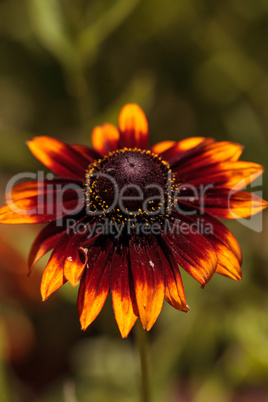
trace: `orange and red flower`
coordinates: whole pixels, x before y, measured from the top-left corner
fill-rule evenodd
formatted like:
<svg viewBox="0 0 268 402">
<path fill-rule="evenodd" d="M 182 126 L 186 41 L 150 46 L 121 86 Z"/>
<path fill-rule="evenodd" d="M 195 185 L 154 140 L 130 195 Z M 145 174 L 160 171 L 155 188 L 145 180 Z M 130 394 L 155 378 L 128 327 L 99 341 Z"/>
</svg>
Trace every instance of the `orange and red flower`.
<svg viewBox="0 0 268 402">
<path fill-rule="evenodd" d="M 164 141 L 149 148 L 147 120 L 142 110 L 136 104 L 128 104 L 121 110 L 118 129 L 110 123 L 97 127 L 92 132 L 93 149 L 82 145 L 69 145 L 59 140 L 44 136 L 34 138 L 27 144 L 34 156 L 59 177 L 28 182 L 16 185 L 7 196 L 8 204 L 0 209 L 0 222 L 8 224 L 29 223 L 48 223 L 35 240 L 29 256 L 29 270 L 48 251 L 53 250 L 43 275 L 40 292 L 44 301 L 68 280 L 74 287 L 80 281 L 78 297 L 78 310 L 82 329 L 86 329 L 101 311 L 109 292 L 111 292 L 115 317 L 122 336 L 126 337 L 139 316 L 144 328 L 148 330 L 153 326 L 161 310 L 164 299 L 178 310 L 188 312 L 179 266 L 185 270 L 203 286 L 210 280 L 215 272 L 237 280 L 241 279 L 241 251 L 238 243 L 231 233 L 217 218 L 245 218 L 257 213 L 267 207 L 267 203 L 257 196 L 241 190 L 264 171 L 257 163 L 238 161 L 243 149 L 239 144 L 227 141 L 217 142 L 211 138 L 189 138 L 178 142 Z"/>
</svg>

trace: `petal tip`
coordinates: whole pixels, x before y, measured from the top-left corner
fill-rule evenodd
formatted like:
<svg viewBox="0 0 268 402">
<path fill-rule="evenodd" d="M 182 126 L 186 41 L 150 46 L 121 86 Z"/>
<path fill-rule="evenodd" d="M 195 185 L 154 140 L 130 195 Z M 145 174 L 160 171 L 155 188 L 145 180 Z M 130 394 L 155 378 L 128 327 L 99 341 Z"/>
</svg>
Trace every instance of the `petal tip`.
<svg viewBox="0 0 268 402">
<path fill-rule="evenodd" d="M 141 107 L 134 103 L 132 104 L 126 104 L 121 110 L 119 117 L 118 123 L 120 135 L 120 140 L 119 142 L 121 147 L 128 147 L 130 148 L 135 147 L 139 148 L 144 149 L 148 148 L 148 122 L 145 114 Z"/>
<path fill-rule="evenodd" d="M 124 331 L 120 330 L 120 327 L 119 329 L 120 333 L 122 338 L 125 339 L 128 337 L 130 330 L 128 331 Z"/>
<path fill-rule="evenodd" d="M 83 331 L 87 331 L 85 330 L 89 327 L 88 326 L 81 324 L 81 330 Z"/>
</svg>

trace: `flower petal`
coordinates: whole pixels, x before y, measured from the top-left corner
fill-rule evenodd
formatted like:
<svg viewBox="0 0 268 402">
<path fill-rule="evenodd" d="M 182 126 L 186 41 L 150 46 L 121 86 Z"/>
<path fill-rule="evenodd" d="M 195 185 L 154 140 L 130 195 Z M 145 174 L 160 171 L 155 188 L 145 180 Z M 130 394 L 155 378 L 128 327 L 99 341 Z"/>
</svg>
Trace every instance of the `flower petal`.
<svg viewBox="0 0 268 402">
<path fill-rule="evenodd" d="M 148 124 L 147 119 L 142 109 L 136 104 L 126 104 L 122 109 L 119 116 L 119 127 L 120 137 L 119 144 L 121 148 L 127 147 L 128 148 L 134 148 L 147 149 L 149 144 L 148 131 Z"/>
<path fill-rule="evenodd" d="M 51 137 L 45 136 L 38 136 L 40 137 L 35 137 L 27 143 L 33 155 L 54 173 L 61 177 L 70 179 L 74 180 L 83 181 L 85 176 L 85 172 L 88 166 L 88 160 L 84 156 L 69 145 L 57 139 Z"/>
<path fill-rule="evenodd" d="M 41 284 L 41 293 L 43 301 L 44 301 L 54 292 L 66 282 L 63 270 L 64 262 L 66 255 L 66 247 L 68 243 L 70 235 L 65 234 L 60 240 L 57 244 L 51 256 L 43 274 Z"/>
<path fill-rule="evenodd" d="M 194 169 L 199 169 L 205 166 L 210 165 L 216 163 L 230 161 L 237 161 L 242 153 L 243 147 L 239 144 L 227 141 L 220 142 L 216 142 L 210 143 L 203 147 L 196 147 L 191 150 L 181 154 L 170 161 L 170 165 L 175 172 L 181 172 L 181 177 L 183 178 L 185 174 L 190 172 Z"/>
<path fill-rule="evenodd" d="M 165 298 L 169 304 L 178 310 L 188 312 L 189 308 L 186 304 L 184 289 L 180 272 L 179 268 L 172 251 L 169 245 L 160 237 L 158 240 L 158 244 L 155 245 L 155 249 L 159 255 L 161 262 L 165 278 L 165 285 L 166 283 L 165 292 Z M 157 242 L 154 240 L 155 244 Z"/>
<path fill-rule="evenodd" d="M 104 304 L 109 292 L 110 278 L 110 269 L 109 256 L 112 251 L 111 248 L 112 242 L 109 243 L 109 238 L 108 240 L 101 236 L 89 250 L 88 255 L 88 261 L 83 275 L 80 284 L 77 303 L 78 309 L 78 313 L 80 318 L 81 328 L 84 330 L 92 323 L 100 312 Z"/>
<path fill-rule="evenodd" d="M 218 220 L 209 215 L 205 214 L 204 213 L 203 218 L 203 219 L 206 224 L 210 223 L 211 232 L 209 233 L 208 231 L 208 238 L 210 243 L 212 238 L 215 244 L 215 240 L 222 243 L 223 244 L 228 248 L 229 248 L 236 258 L 239 264 L 241 265 L 242 261 L 242 252 L 240 246 L 238 242 L 234 236 L 227 227 Z"/>
<path fill-rule="evenodd" d="M 217 253 L 218 259 L 218 264 L 216 268 L 216 273 L 217 273 L 235 280 L 238 281 L 242 279 L 242 273 L 240 265 L 238 260 L 232 252 L 224 245 L 219 242 L 214 242 L 214 240 L 211 240 L 211 243 L 215 249 Z"/>
<path fill-rule="evenodd" d="M 234 162 L 226 161 L 228 162 L 224 162 L 206 166 L 202 168 L 194 169 L 186 171 L 184 169 L 176 171 L 176 179 L 179 183 L 183 177 L 183 181 L 195 186 L 206 185 L 206 184 L 213 185 L 213 187 L 233 188 L 235 186 L 236 190 L 239 190 L 247 186 L 258 177 L 262 174 L 264 169 L 261 165 L 254 163 L 240 161 Z"/>
<path fill-rule="evenodd" d="M 131 267 L 133 275 L 135 292 L 138 310 L 141 322 L 144 329 L 150 330 L 160 313 L 162 308 L 164 297 L 165 288 L 164 283 L 164 277 L 162 272 L 161 263 L 150 244 L 150 239 L 137 239 L 135 240 L 132 238 L 129 243 L 130 247 L 130 253 Z"/>
<path fill-rule="evenodd" d="M 97 240 L 98 235 L 93 236 L 89 241 L 88 237 L 91 232 L 91 228 L 90 224 L 85 222 L 83 224 L 83 219 L 73 226 L 74 233 L 69 242 L 66 249 L 66 258 L 64 264 L 64 275 L 66 279 L 70 282 L 72 286 L 76 286 L 78 282 L 81 278 L 88 260 L 87 255 L 88 250 L 84 246 L 86 243 L 88 248 L 91 244 Z"/>
<path fill-rule="evenodd" d="M 111 287 L 113 306 L 116 321 L 118 325 L 121 335 L 123 338 L 127 337 L 131 329 L 137 320 L 138 314 L 134 293 L 134 288 L 132 275 L 130 265 L 129 257 L 127 256 L 127 252 L 122 243 L 114 252 L 112 261 L 111 282 Z"/>
<path fill-rule="evenodd" d="M 61 226 L 57 226 L 56 222 L 52 222 L 46 226 L 38 235 L 35 240 L 31 248 L 28 260 L 29 274 L 31 273 L 33 267 L 39 259 L 43 256 L 49 251 L 56 247 L 58 242 L 63 236 L 67 228 Z"/>
<path fill-rule="evenodd" d="M 164 239 L 170 246 L 174 254 L 177 263 L 184 269 L 203 286 L 208 283 L 215 272 L 217 264 L 217 255 L 214 249 L 208 240 L 205 239 L 196 229 L 185 222 L 182 216 L 182 219 L 175 220 L 171 222 L 167 234 L 163 234 Z"/>
<path fill-rule="evenodd" d="M 198 137 L 190 137 L 177 142 L 175 142 L 173 146 L 163 151 L 160 156 L 161 156 L 163 160 L 165 160 L 169 162 L 175 158 L 179 157 L 187 152 L 191 152 L 196 150 L 197 149 L 202 148 L 209 144 L 213 143 L 216 141 L 212 138 Z"/>
<path fill-rule="evenodd" d="M 255 194 L 242 191 L 235 191 L 227 189 L 217 188 L 209 188 L 204 195 L 197 197 L 189 196 L 188 201 L 186 196 L 180 201 L 181 205 L 193 206 L 204 213 L 205 212 L 218 218 L 227 219 L 237 219 L 250 217 L 260 212 L 264 209 L 268 207 L 268 203 Z"/>
<path fill-rule="evenodd" d="M 168 141 L 163 141 L 156 144 L 151 147 L 151 152 L 152 152 L 159 155 L 166 151 L 175 145 L 177 143 L 174 141 L 170 141 L 166 140 Z"/>
<path fill-rule="evenodd" d="M 192 227 L 196 228 L 209 242 L 213 247 L 217 254 L 218 262 L 216 272 L 236 280 L 240 280 L 242 277 L 241 269 L 242 255 L 241 249 L 238 242 L 229 230 L 220 222 L 216 219 L 204 213 L 201 218 L 200 215 L 184 216 L 177 216 Z"/>
<path fill-rule="evenodd" d="M 119 134 L 118 129 L 113 125 L 108 123 L 104 124 L 105 125 L 95 127 L 92 132 L 91 137 L 93 146 L 95 150 L 99 153 L 103 155 L 106 155 L 111 152 L 115 151 L 118 147 L 119 138 Z"/>
<path fill-rule="evenodd" d="M 80 185 L 59 180 L 47 180 L 36 182 L 22 183 L 13 188 L 11 194 L 7 194 L 7 205 L 1 208 L 0 209 L 0 222 L 7 224 L 36 223 L 44 223 L 59 219 L 66 215 L 80 212 L 84 205 L 84 192 Z"/>
<path fill-rule="evenodd" d="M 88 161 L 89 163 L 93 163 L 94 161 L 102 158 L 102 155 L 98 152 L 95 150 L 84 145 L 78 144 L 72 144 L 71 147 L 75 150 L 82 154 Z"/>
</svg>

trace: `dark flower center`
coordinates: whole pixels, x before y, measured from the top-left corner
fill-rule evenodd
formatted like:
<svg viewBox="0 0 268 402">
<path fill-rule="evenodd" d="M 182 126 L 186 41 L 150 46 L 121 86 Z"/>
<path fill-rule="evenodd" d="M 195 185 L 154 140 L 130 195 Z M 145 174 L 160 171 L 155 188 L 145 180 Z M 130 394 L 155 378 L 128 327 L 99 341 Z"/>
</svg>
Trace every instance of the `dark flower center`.
<svg viewBox="0 0 268 402">
<path fill-rule="evenodd" d="M 112 220 L 120 223 L 132 218 L 140 220 L 151 221 L 166 214 L 166 209 L 168 198 L 168 192 L 172 184 L 172 177 L 169 165 L 158 156 L 148 151 L 142 151 L 138 149 L 123 149 L 112 153 L 100 160 L 89 166 L 86 178 L 85 189 L 87 204 L 90 213 L 97 214 L 101 217 L 111 216 Z"/>
</svg>

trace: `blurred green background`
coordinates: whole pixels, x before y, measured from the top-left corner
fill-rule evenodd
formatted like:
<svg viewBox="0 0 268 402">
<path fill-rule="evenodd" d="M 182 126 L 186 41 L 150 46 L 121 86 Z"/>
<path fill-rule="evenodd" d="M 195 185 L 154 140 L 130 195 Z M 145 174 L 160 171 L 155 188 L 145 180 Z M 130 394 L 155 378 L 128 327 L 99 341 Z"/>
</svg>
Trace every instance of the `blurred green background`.
<svg viewBox="0 0 268 402">
<path fill-rule="evenodd" d="M 94 125 L 109 121 L 116 124 L 119 111 L 125 103 L 136 102 L 144 108 L 149 120 L 151 144 L 164 139 L 178 140 L 190 136 L 212 136 L 218 140 L 229 140 L 241 143 L 246 147 L 242 159 L 261 163 L 268 168 L 268 0 L 165 0 L 0 0 L 0 156 L 1 170 L 0 185 L 2 206 L 6 183 L 14 174 L 24 171 L 34 172 L 42 168 L 26 148 L 25 141 L 36 135 L 49 135 L 74 143 L 90 144 L 90 133 Z M 66 285 L 45 303 L 40 302 L 39 286 L 45 258 L 40 263 L 31 277 L 27 277 L 26 259 L 32 242 L 41 226 L 0 226 L 0 388 L 1 402 L 137 402 L 139 395 L 139 365 L 132 333 L 126 340 L 122 340 L 114 320 L 110 298 L 99 316 L 86 332 L 81 332 L 76 309 L 77 290 Z M 263 213 L 263 232 L 256 232 L 236 221 L 227 223 L 243 247 L 243 281 L 238 283 L 216 275 L 203 291 L 191 277 L 183 274 L 187 301 L 192 310 L 186 315 L 165 304 L 159 319 L 149 334 L 152 392 L 154 401 L 187 402 L 263 402 L 268 400 L 268 213 Z M 264 185 L 264 198 L 268 198 L 267 190 Z"/>
</svg>

